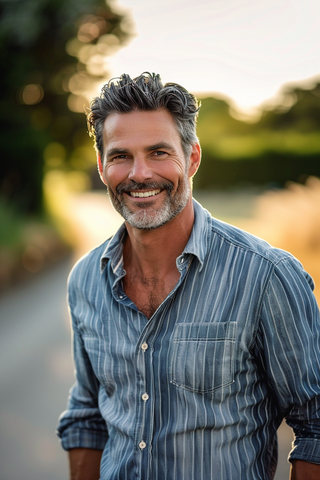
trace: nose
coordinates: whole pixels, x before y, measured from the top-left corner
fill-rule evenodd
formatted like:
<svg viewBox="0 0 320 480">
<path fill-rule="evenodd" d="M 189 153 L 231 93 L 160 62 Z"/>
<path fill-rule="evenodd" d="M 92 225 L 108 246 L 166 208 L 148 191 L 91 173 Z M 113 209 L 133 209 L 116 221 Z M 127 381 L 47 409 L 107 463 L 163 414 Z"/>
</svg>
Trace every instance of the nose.
<svg viewBox="0 0 320 480">
<path fill-rule="evenodd" d="M 137 183 L 141 183 L 146 180 L 152 178 L 153 174 L 147 159 L 142 156 L 138 156 L 133 159 L 133 160 L 131 168 L 129 173 L 128 178 L 137 182 Z"/>
</svg>

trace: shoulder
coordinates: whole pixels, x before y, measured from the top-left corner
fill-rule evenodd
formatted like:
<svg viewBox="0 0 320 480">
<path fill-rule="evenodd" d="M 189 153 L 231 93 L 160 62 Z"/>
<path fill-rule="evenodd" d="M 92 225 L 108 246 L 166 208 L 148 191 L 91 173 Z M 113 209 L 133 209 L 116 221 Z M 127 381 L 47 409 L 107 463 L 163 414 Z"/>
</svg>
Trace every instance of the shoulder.
<svg viewBox="0 0 320 480">
<path fill-rule="evenodd" d="M 246 258 L 246 262 L 252 264 L 252 261 L 261 271 L 269 272 L 269 279 L 276 277 L 282 277 L 284 282 L 290 278 L 293 283 L 294 277 L 298 276 L 308 283 L 312 290 L 314 287 L 314 282 L 312 278 L 304 269 L 300 261 L 287 251 L 274 247 L 264 240 L 236 227 L 211 217 L 210 231 L 211 241 L 217 243 L 220 251 L 224 251 L 224 257 L 234 254 L 233 258 L 238 257 Z"/>
<path fill-rule="evenodd" d="M 294 258 L 289 252 L 272 246 L 266 241 L 242 229 L 212 217 L 210 213 L 205 209 L 198 202 L 194 201 L 195 217 L 195 243 L 202 246 L 203 251 L 210 250 L 215 257 L 219 254 L 228 254 L 236 253 L 241 255 L 246 254 L 246 258 L 252 258 L 252 256 L 263 261 L 274 265 L 288 258 Z"/>
<path fill-rule="evenodd" d="M 210 231 L 212 240 L 217 241 L 222 244 L 224 244 L 228 248 L 233 248 L 246 253 L 250 256 L 253 255 L 259 257 L 260 259 L 275 265 L 287 259 L 294 259 L 294 257 L 288 252 L 279 248 L 275 248 L 266 241 L 244 230 L 224 222 L 211 217 Z"/>
<path fill-rule="evenodd" d="M 99 278 L 101 269 L 101 258 L 107 247 L 111 239 L 108 239 L 100 245 L 94 248 L 87 253 L 78 260 L 73 267 L 69 275 L 68 280 L 68 290 L 83 288 L 91 281 L 95 278 Z"/>
</svg>

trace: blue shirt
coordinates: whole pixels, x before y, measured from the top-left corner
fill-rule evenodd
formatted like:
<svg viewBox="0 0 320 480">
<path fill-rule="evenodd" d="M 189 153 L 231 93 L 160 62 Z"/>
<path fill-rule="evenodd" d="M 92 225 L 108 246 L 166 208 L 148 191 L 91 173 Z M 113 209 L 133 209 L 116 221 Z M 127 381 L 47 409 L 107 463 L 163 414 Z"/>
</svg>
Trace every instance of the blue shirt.
<svg viewBox="0 0 320 480">
<path fill-rule="evenodd" d="M 320 324 L 319 311 L 312 291 L 313 281 L 294 257 L 243 231 L 213 218 L 194 200 L 195 223 L 187 245 L 176 261 L 180 276 L 178 283 L 149 320 L 136 307 L 124 293 L 121 280 L 124 275 L 122 249 L 126 229 L 123 225 L 114 237 L 89 253 L 76 264 L 69 279 L 69 302 L 73 328 L 74 356 L 76 368 L 76 383 L 71 391 L 68 408 L 61 416 L 58 431 L 65 449 L 80 447 L 104 449 L 101 464 L 101 480 L 241 480 L 264 480 L 273 478 L 277 461 L 277 430 L 284 416 L 296 434 L 290 457 L 320 464 Z"/>
</svg>

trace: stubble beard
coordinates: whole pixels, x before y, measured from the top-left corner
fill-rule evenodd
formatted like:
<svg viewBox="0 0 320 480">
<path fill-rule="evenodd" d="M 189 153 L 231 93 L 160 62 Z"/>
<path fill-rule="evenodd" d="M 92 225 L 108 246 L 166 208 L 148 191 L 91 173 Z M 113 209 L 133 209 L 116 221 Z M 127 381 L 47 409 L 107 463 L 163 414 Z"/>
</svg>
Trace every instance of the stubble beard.
<svg viewBox="0 0 320 480">
<path fill-rule="evenodd" d="M 126 184 L 124 183 L 117 186 L 115 194 L 109 187 L 108 191 L 110 200 L 114 208 L 125 220 L 128 224 L 135 228 L 143 230 L 154 230 L 166 224 L 180 213 L 186 206 L 191 194 L 191 187 L 189 181 L 188 175 L 185 175 L 183 179 L 180 183 L 175 194 L 172 193 L 174 188 L 173 183 L 169 182 L 162 183 L 158 182 L 153 182 L 139 183 L 132 181 Z M 166 196 L 160 209 L 155 208 L 156 196 L 154 202 L 151 200 L 137 204 L 137 210 L 133 211 L 129 208 L 125 200 L 126 191 L 143 190 L 155 190 L 158 189 L 165 190 Z"/>
</svg>

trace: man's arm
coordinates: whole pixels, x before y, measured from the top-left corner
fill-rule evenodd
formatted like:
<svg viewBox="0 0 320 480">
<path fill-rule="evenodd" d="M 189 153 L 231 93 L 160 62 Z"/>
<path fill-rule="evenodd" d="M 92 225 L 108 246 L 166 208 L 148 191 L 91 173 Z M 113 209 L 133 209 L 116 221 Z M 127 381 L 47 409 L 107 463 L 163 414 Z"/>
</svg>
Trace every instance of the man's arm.
<svg viewBox="0 0 320 480">
<path fill-rule="evenodd" d="M 290 472 L 290 480 L 320 480 L 320 465 L 316 464 L 309 463 L 301 460 L 292 460 L 292 466 Z"/>
<path fill-rule="evenodd" d="M 291 474 L 291 480 L 311 480 L 315 478 L 320 479 L 318 463 L 320 465 L 320 313 L 312 290 L 314 285 L 311 277 L 306 274 L 297 260 L 289 257 L 278 262 L 269 278 L 267 287 L 265 291 L 260 317 L 260 323 L 256 343 L 259 347 L 269 385 L 285 418 L 288 425 L 294 429 L 295 437 L 289 457 L 291 463 L 296 462 Z"/>
<path fill-rule="evenodd" d="M 68 451 L 74 449 L 89 449 L 102 451 L 105 447 L 108 437 L 107 427 L 104 419 L 101 414 L 98 398 L 99 394 L 100 384 L 96 376 L 88 353 L 85 347 L 81 332 L 78 327 L 80 313 L 86 310 L 86 305 L 85 294 L 80 288 L 83 282 L 83 272 L 78 271 L 81 266 L 81 262 L 73 269 L 69 278 L 68 289 L 68 297 L 73 333 L 73 350 L 76 374 L 76 381 L 70 392 L 67 409 L 60 417 L 57 433 L 61 440 L 61 444 L 64 449 Z"/>
<path fill-rule="evenodd" d="M 69 451 L 70 479 L 71 480 L 99 480 L 100 476 L 100 463 L 102 454 L 102 450 L 97 450 L 82 448 L 75 448 L 70 450 Z"/>
</svg>

